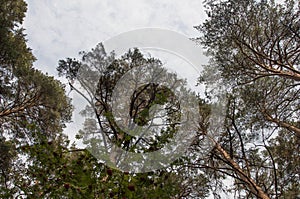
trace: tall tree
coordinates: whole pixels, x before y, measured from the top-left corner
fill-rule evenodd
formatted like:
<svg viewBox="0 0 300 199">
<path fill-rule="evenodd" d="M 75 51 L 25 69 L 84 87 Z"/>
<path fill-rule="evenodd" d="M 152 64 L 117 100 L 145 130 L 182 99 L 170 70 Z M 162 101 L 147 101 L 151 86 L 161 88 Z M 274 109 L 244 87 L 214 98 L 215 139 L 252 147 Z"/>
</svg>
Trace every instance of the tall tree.
<svg viewBox="0 0 300 199">
<path fill-rule="evenodd" d="M 54 140 L 61 136 L 63 128 L 66 122 L 70 120 L 72 108 L 70 104 L 70 100 L 65 94 L 64 86 L 58 81 L 33 68 L 32 65 L 35 59 L 31 51 L 27 46 L 25 37 L 24 30 L 21 26 L 27 9 L 27 5 L 25 1 L 21 0 L 6 1 L 0 0 L 0 102 L 0 143 L 1 153 L 0 160 L 1 172 L 0 185 L 0 198 L 14 198 L 17 193 L 21 193 L 22 187 L 19 182 L 28 180 L 26 173 L 27 164 L 22 162 L 26 156 L 22 156 L 20 149 L 25 146 L 31 146 L 42 141 L 38 139 L 42 133 L 49 141 Z"/>
<path fill-rule="evenodd" d="M 300 189 L 298 172 L 299 164 L 299 121 L 300 109 L 299 76 L 300 72 L 299 59 L 300 51 L 299 40 L 300 42 L 299 2 L 289 0 L 282 4 L 277 4 L 273 1 L 248 1 L 226 0 L 222 1 L 208 0 L 204 2 L 207 9 L 208 18 L 202 25 L 195 27 L 201 32 L 201 36 L 195 40 L 207 47 L 207 54 L 211 59 L 199 81 L 208 84 L 211 93 L 215 90 L 216 77 L 221 77 L 217 82 L 224 84 L 224 92 L 228 94 L 228 107 L 223 136 L 216 143 L 216 150 L 212 155 L 211 164 L 205 165 L 211 170 L 228 177 L 233 177 L 234 181 L 233 190 L 239 197 L 264 198 L 295 198 Z M 287 165 L 294 165 L 289 167 L 289 175 L 283 175 L 286 171 L 281 158 L 287 158 L 289 155 Z M 297 153 L 282 154 L 283 146 L 289 146 Z"/>
<path fill-rule="evenodd" d="M 83 138 L 84 142 L 92 152 L 96 145 L 103 142 L 105 139 L 126 151 L 138 153 L 146 153 L 156 151 L 163 147 L 176 132 L 178 127 L 178 122 L 180 107 L 173 92 L 168 88 L 159 84 L 151 83 L 135 86 L 133 94 L 128 101 L 121 101 L 118 107 L 124 106 L 124 103 L 129 103 L 129 108 L 126 113 L 130 116 L 131 122 L 124 124 L 130 126 L 135 125 L 144 126 L 156 119 L 151 114 L 151 106 L 158 104 L 163 106 L 165 110 L 163 114 L 158 116 L 161 120 L 165 122 L 165 128 L 153 128 L 154 133 L 150 133 L 150 135 L 136 136 L 131 135 L 118 124 L 112 108 L 113 96 L 113 92 L 118 82 L 126 73 L 135 68 L 150 65 L 152 69 L 155 67 L 160 68 L 160 72 L 165 74 L 161 63 L 158 59 L 150 58 L 146 58 L 138 49 L 130 50 L 117 60 L 113 54 L 106 54 L 103 44 L 99 44 L 91 51 L 82 53 L 82 59 L 78 60 L 69 58 L 65 60 L 60 60 L 58 68 L 59 74 L 68 78 L 72 89 L 80 94 L 88 102 L 88 106 L 80 113 L 86 118 L 84 126 L 78 134 L 78 138 Z M 205 197 L 208 192 L 207 186 L 202 186 L 208 182 L 204 175 L 191 175 L 195 171 L 191 168 L 182 167 L 182 160 L 178 160 L 171 166 L 151 172 L 129 175 L 116 170 L 112 172 L 117 174 L 112 177 L 104 178 L 107 182 L 105 190 L 109 189 L 112 195 L 116 198 L 164 198 Z M 136 71 L 136 80 L 141 79 L 147 75 L 145 71 Z M 174 74 L 169 76 L 178 82 L 183 81 L 179 79 Z M 78 88 L 74 80 L 78 80 L 83 89 Z M 99 74 L 95 81 L 91 75 Z M 118 183 L 113 186 L 112 180 Z M 109 160 L 114 159 L 110 155 Z"/>
</svg>

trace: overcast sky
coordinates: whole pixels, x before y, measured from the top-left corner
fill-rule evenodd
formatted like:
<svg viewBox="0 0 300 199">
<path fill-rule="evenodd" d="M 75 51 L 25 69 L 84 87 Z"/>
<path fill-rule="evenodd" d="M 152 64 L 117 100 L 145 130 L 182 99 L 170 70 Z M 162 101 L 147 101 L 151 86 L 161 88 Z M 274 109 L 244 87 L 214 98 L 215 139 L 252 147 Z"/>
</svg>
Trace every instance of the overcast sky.
<svg viewBox="0 0 300 199">
<path fill-rule="evenodd" d="M 78 52 L 84 50 L 88 50 L 95 46 L 96 44 L 120 33 L 139 28 L 150 27 L 155 27 L 169 29 L 184 34 L 188 37 L 198 36 L 198 32 L 192 27 L 198 25 L 204 20 L 205 16 L 203 6 L 201 0 L 190 0 L 186 1 L 178 0 L 85 0 L 27 0 L 28 5 L 28 9 L 24 24 L 26 31 L 29 44 L 38 60 L 35 64 L 36 67 L 45 71 L 52 75 L 56 74 L 55 69 L 59 59 L 77 56 Z"/>
</svg>

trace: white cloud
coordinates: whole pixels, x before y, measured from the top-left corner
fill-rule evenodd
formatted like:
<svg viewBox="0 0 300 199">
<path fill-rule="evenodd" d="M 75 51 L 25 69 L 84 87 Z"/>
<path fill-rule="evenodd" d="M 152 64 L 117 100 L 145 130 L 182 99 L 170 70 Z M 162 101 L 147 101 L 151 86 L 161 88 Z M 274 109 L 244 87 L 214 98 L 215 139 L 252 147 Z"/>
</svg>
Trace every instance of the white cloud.
<svg viewBox="0 0 300 199">
<path fill-rule="evenodd" d="M 39 68 L 53 75 L 56 74 L 55 68 L 58 60 L 69 56 L 72 57 L 76 56 L 79 51 L 84 50 L 88 50 L 96 45 L 96 44 L 122 32 L 145 27 L 157 27 L 164 28 L 180 32 L 190 37 L 197 35 L 197 33 L 193 28 L 194 25 L 198 25 L 205 17 L 201 1 L 197 0 L 182 1 L 166 0 L 161 1 L 157 0 L 150 1 L 144 0 L 116 0 L 112 1 L 106 0 L 90 0 L 86 1 L 80 0 L 47 0 L 43 1 L 37 0 L 27 0 L 28 4 L 28 10 L 25 25 L 29 45 L 33 50 L 38 59 L 35 65 Z"/>
</svg>

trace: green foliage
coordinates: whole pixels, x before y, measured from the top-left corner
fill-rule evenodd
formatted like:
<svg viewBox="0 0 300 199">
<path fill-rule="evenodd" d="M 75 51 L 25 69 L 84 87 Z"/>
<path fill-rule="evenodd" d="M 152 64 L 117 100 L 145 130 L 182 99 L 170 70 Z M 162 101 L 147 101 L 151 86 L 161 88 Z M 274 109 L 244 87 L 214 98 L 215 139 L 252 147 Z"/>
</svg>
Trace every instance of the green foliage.
<svg viewBox="0 0 300 199">
<path fill-rule="evenodd" d="M 0 57 L 1 55 L 0 62 L 2 67 L 5 66 L 10 67 L 19 66 L 23 65 L 23 67 L 27 66 L 27 67 L 31 66 L 31 65 L 34 60 L 33 56 L 26 44 L 26 40 L 24 37 L 23 29 L 19 27 L 22 23 L 25 16 L 25 13 L 27 9 L 27 5 L 25 1 L 19 0 L 15 0 L 9 1 L 1 0 L 0 5 L 0 11 L 1 9 L 0 18 Z"/>
<path fill-rule="evenodd" d="M 64 86 L 58 81 L 33 68 L 32 65 L 35 59 L 31 51 L 27 46 L 23 28 L 21 27 L 27 8 L 26 2 L 22 0 L 2 1 L 0 1 L 0 108 L 0 145 L 1 151 L 0 170 L 0 198 L 22 198 L 24 194 L 28 198 L 38 198 L 41 193 L 40 187 L 34 186 L 36 177 L 32 176 L 38 174 L 43 178 L 43 173 L 39 173 L 33 174 L 41 164 L 38 160 L 45 162 L 42 164 L 48 164 L 52 161 L 50 145 L 47 149 L 40 141 L 49 142 L 54 142 L 62 136 L 62 131 L 66 122 L 70 121 L 72 108 L 70 103 L 70 99 L 65 94 Z M 45 186 L 44 190 L 53 189 L 53 187 Z M 46 180 L 40 177 L 39 181 L 43 182 Z M 48 152 L 43 156 L 39 155 L 44 152 Z"/>
<path fill-rule="evenodd" d="M 76 148 L 62 132 L 65 125 L 71 118 L 72 106 L 62 83 L 33 68 L 32 64 L 35 59 L 27 45 L 21 25 L 27 8 L 25 1 L 20 0 L 0 1 L 0 172 L 0 198 L 157 198 L 205 198 L 210 191 L 217 198 L 221 198 L 221 192 L 228 192 L 239 198 L 299 198 L 300 183 L 299 134 L 300 130 L 299 47 L 299 2 L 288 0 L 283 4 L 277 4 L 273 1 L 205 0 L 208 18 L 202 25 L 196 27 L 202 34 L 198 40 L 207 48 L 207 54 L 211 59 L 199 81 L 208 85 L 207 100 L 199 99 L 199 124 L 198 135 L 187 153 L 168 167 L 152 172 L 136 174 L 119 171 L 108 167 L 102 162 L 96 159 L 88 150 Z M 102 140 L 101 136 L 92 138 L 86 135 L 102 132 L 111 142 L 128 151 L 142 153 L 154 151 L 160 149 L 176 134 L 180 117 L 180 105 L 174 93 L 166 87 L 151 83 L 137 88 L 130 100 L 130 116 L 134 123 L 140 126 L 147 126 L 151 121 L 151 107 L 158 105 L 165 109 L 164 121 L 168 126 L 156 131 L 154 135 L 140 139 L 128 134 L 117 125 L 111 107 L 113 89 L 122 76 L 130 70 L 143 65 L 151 64 L 163 67 L 158 59 L 145 57 L 138 49 L 130 50 L 117 60 L 114 53 L 106 53 L 103 45 L 99 44 L 89 52 L 81 52 L 82 60 L 68 58 L 59 61 L 57 70 L 61 76 L 67 78 L 72 89 L 82 95 L 90 104 L 80 113 L 87 118 L 77 137 L 90 147 L 95 146 Z M 211 138 L 214 142 L 214 147 L 204 158 L 201 144 L 207 133 L 211 118 L 211 107 L 215 105 L 209 96 L 220 90 L 224 90 L 227 98 L 226 116 L 220 137 Z M 74 86 L 77 79 L 88 95 L 83 94 Z M 93 82 L 94 77 L 85 75 L 100 72 L 99 82 Z M 226 187 L 223 180 L 232 180 L 233 185 Z M 216 96 L 223 99 L 224 94 Z M 219 87 L 221 82 L 225 87 Z"/>
<path fill-rule="evenodd" d="M 299 17 L 299 6 L 296 1 L 288 1 L 283 5 L 274 3 L 274 1 L 250 1 L 226 0 L 222 1 L 206 0 L 207 13 L 209 17 L 204 24 L 196 27 L 203 35 L 198 39 L 208 50 L 208 54 L 212 56 L 212 64 L 217 65 L 222 72 L 222 75 L 228 79 L 233 83 L 242 84 L 260 78 L 268 76 L 279 76 L 296 80 L 300 80 L 298 52 L 299 44 L 299 32 L 300 28 Z"/>
<path fill-rule="evenodd" d="M 300 79 L 299 56 L 299 32 L 300 28 L 299 17 L 299 2 L 290 0 L 282 4 L 277 4 L 271 0 L 251 1 L 223 0 L 225 1 L 207 0 L 205 4 L 207 10 L 208 18 L 202 25 L 195 27 L 203 34 L 196 40 L 205 46 L 211 59 L 199 81 L 208 85 L 207 95 L 212 95 L 221 83 L 225 86 L 221 88 L 227 95 L 228 103 L 223 136 L 217 140 L 230 157 L 225 159 L 220 150 L 215 150 L 208 166 L 221 173 L 215 177 L 216 183 L 221 183 L 219 175 L 227 176 L 236 180 L 230 191 L 240 197 L 254 198 L 258 197 L 271 198 L 295 198 L 300 189 L 299 184 L 294 182 L 300 180 L 297 174 L 299 152 L 295 155 L 294 151 L 299 151 L 298 139 L 300 135 L 299 121 L 300 109 L 300 94 L 299 83 Z M 262 190 L 261 194 L 251 189 L 251 185 L 242 177 L 248 175 Z M 241 169 L 238 173 L 236 166 L 231 173 L 232 165 L 231 160 L 235 161 Z M 237 175 L 242 171 L 244 176 Z"/>
</svg>

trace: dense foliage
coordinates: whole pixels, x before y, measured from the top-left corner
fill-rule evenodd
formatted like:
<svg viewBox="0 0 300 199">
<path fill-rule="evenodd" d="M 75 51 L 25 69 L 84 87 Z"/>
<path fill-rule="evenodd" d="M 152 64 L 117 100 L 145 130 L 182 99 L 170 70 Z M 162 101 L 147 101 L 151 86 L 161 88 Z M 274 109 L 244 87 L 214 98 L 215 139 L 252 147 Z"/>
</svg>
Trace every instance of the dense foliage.
<svg viewBox="0 0 300 199">
<path fill-rule="evenodd" d="M 24 18 L 27 4 L 23 1 L 16 0 L 12 1 L 1 1 L 0 6 L 1 11 L 0 42 L 0 144 L 0 161 L 1 169 L 0 198 L 13 198 L 23 194 L 30 195 L 25 192 L 25 188 L 33 186 L 35 178 L 30 178 L 28 174 L 30 171 L 29 165 L 35 162 L 28 157 L 25 149 L 31 148 L 42 142 L 41 137 L 47 142 L 62 137 L 62 131 L 66 122 L 70 120 L 72 108 L 70 104 L 70 99 L 66 98 L 64 87 L 60 82 L 54 79 L 33 68 L 32 65 L 35 59 L 30 50 L 27 46 L 25 36 L 23 32 L 24 30 L 20 27 Z M 25 187 L 26 182 L 29 182 Z"/>
</svg>

